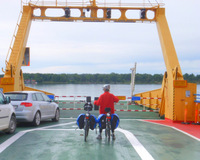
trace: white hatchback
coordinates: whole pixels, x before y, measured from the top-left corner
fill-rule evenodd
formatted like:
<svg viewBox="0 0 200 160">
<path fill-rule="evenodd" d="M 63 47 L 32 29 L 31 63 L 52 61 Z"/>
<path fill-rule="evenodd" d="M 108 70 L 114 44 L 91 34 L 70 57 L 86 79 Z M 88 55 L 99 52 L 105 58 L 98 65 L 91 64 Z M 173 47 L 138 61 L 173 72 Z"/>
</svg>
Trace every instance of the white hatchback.
<svg viewBox="0 0 200 160">
<path fill-rule="evenodd" d="M 10 103 L 10 99 L 9 97 L 5 97 L 1 91 L 0 92 L 0 131 L 3 131 L 8 134 L 15 132 L 16 128 L 16 117 L 14 108 Z"/>
<path fill-rule="evenodd" d="M 59 121 L 60 113 L 59 106 L 48 97 L 48 96 L 41 92 L 35 91 L 12 91 L 14 92 L 9 92 L 5 93 L 5 95 L 10 97 L 11 99 L 11 103 L 15 108 L 17 122 L 33 122 L 31 123 L 35 126 L 39 126 L 41 121 L 44 120 L 51 119 L 56 122 Z"/>
</svg>

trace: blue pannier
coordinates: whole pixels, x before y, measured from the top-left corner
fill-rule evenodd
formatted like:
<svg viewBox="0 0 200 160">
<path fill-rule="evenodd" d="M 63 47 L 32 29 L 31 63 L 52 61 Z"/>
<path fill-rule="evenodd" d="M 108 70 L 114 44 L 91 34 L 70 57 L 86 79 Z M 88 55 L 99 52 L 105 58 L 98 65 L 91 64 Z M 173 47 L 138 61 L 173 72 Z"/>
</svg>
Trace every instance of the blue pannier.
<svg viewBox="0 0 200 160">
<path fill-rule="evenodd" d="M 106 127 L 106 115 L 104 114 L 100 114 L 98 117 L 97 122 L 98 120 L 99 126 L 100 128 L 105 129 Z"/>
<path fill-rule="evenodd" d="M 90 129 L 92 130 L 96 128 L 97 119 L 96 118 L 94 115 L 90 115 Z"/>
<path fill-rule="evenodd" d="M 85 113 L 84 115 L 83 113 L 79 115 L 77 119 L 77 124 L 79 128 L 79 129 L 83 129 L 84 127 L 84 123 Z"/>
<path fill-rule="evenodd" d="M 114 113 L 114 114 L 111 115 L 111 127 L 112 129 L 116 129 L 118 127 L 119 123 L 119 116 L 118 115 Z M 106 127 L 106 115 L 104 114 L 100 114 L 98 117 L 97 122 L 98 120 L 99 126 L 100 128 L 105 129 Z"/>
<path fill-rule="evenodd" d="M 114 114 L 111 115 L 111 127 L 115 129 L 118 127 L 119 123 L 119 116 L 118 115 L 114 113 Z"/>
<path fill-rule="evenodd" d="M 79 128 L 79 129 L 83 129 L 84 128 L 84 124 L 85 114 L 84 115 L 83 113 L 79 115 L 76 121 Z M 90 115 L 90 129 L 94 130 L 92 129 L 96 128 L 97 119 L 96 118 L 94 115 Z"/>
</svg>

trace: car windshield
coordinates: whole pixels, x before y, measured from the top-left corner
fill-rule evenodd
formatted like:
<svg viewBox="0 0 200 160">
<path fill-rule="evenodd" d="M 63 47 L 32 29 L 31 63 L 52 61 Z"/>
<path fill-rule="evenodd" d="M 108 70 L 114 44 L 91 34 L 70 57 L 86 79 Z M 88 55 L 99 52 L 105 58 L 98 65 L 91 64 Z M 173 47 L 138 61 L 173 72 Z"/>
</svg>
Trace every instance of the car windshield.
<svg viewBox="0 0 200 160">
<path fill-rule="evenodd" d="M 27 100 L 27 96 L 29 96 L 25 93 L 5 93 L 6 96 L 10 97 L 11 101 L 22 101 Z"/>
</svg>

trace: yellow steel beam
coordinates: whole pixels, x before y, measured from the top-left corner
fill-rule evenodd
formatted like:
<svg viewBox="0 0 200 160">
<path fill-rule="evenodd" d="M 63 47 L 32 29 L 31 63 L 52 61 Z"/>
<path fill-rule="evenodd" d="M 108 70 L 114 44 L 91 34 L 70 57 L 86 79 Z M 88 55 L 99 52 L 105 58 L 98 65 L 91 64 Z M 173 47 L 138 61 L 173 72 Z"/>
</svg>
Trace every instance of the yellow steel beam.
<svg viewBox="0 0 200 160">
<path fill-rule="evenodd" d="M 166 108 L 165 109 L 165 117 L 169 118 L 170 119 L 174 119 L 174 106 L 175 102 L 174 93 L 173 80 L 175 80 L 175 77 L 173 76 L 174 70 L 177 66 L 178 68 L 178 70 L 181 75 L 179 79 L 183 79 L 182 73 L 181 73 L 181 69 L 179 63 L 174 46 L 170 32 L 165 15 L 165 8 L 160 8 L 157 10 L 156 19 L 158 32 L 162 49 L 162 51 L 166 67 L 167 71 L 167 83 L 164 85 L 166 86 L 165 89 L 166 93 L 163 100 L 162 107 Z M 164 89 L 163 87 L 162 90 Z"/>
<path fill-rule="evenodd" d="M 30 29 L 31 24 L 32 12 L 32 8 L 29 6 L 24 6 L 23 8 L 23 12 L 20 23 L 16 25 L 20 26 L 18 28 L 17 35 L 13 35 L 15 36 L 15 40 L 11 50 L 11 54 L 10 55 L 9 60 L 7 63 L 4 76 L 1 81 L 0 88 L 4 88 L 3 89 L 4 92 L 11 91 L 16 91 L 23 90 L 24 86 L 23 77 L 21 69 L 22 63 L 24 56 L 26 46 Z M 4 83 L 4 79 L 10 83 Z"/>
<path fill-rule="evenodd" d="M 158 8 L 157 11 L 156 18 L 156 22 L 159 35 L 161 45 L 162 49 L 162 51 L 165 63 L 167 69 L 168 77 L 174 79 L 173 72 L 177 72 L 176 71 L 179 73 L 177 78 L 175 79 L 183 79 L 181 68 L 179 63 L 175 49 L 171 35 L 167 22 L 165 15 L 165 8 Z"/>
<path fill-rule="evenodd" d="M 31 20 L 39 19 L 40 20 L 63 21 L 78 21 L 80 20 L 86 22 L 103 22 L 107 21 L 120 22 L 146 22 L 144 21 L 152 22 L 152 21 L 156 22 L 161 45 L 164 59 L 167 71 L 164 77 L 162 88 L 157 90 L 151 91 L 139 95 L 162 97 L 161 105 L 156 102 L 160 107 L 160 114 L 165 114 L 165 117 L 174 120 L 183 120 L 183 102 L 188 105 L 190 120 L 193 120 L 193 112 L 192 108 L 194 104 L 194 100 L 192 95 L 196 92 L 196 84 L 187 84 L 187 82 L 183 80 L 183 77 L 172 39 L 165 15 L 165 8 L 161 8 L 159 3 L 155 5 L 153 4 L 144 6 L 140 5 L 139 7 L 127 5 L 125 6 L 100 6 L 96 4 L 96 0 L 90 0 L 89 3 L 78 5 L 74 3 L 76 5 L 71 5 L 67 4 L 58 6 L 60 3 L 56 0 L 54 5 L 44 5 L 44 2 L 40 3 L 32 1 L 23 7 L 23 13 L 17 34 L 8 63 L 7 64 L 4 77 L 1 81 L 0 89 L 1 87 L 5 91 L 20 90 L 24 90 L 31 89 L 24 86 L 23 76 L 21 69 L 23 58 L 27 41 L 31 24 Z M 46 16 L 45 11 L 48 9 L 60 9 L 65 10 L 66 8 L 71 9 L 78 9 L 81 13 L 79 17 L 73 17 L 64 15 L 59 17 L 50 17 Z M 126 15 L 126 11 L 133 10 L 144 11 L 140 18 L 136 19 L 129 19 Z M 107 12 L 108 12 L 108 8 L 112 10 L 119 10 L 122 15 L 118 18 L 108 17 Z M 147 14 L 148 10 L 154 12 L 154 17 L 148 20 Z M 34 9 L 40 9 L 41 13 L 38 17 L 34 15 Z M 85 17 L 84 10 L 90 10 L 91 12 L 90 16 Z M 103 10 L 103 16 L 99 18 L 97 14 L 98 10 Z M 149 100 L 149 104 L 153 102 L 152 100 Z"/>
<path fill-rule="evenodd" d="M 33 14 L 32 19 L 37 20 L 42 20 L 61 21 L 75 21 L 94 22 L 103 22 L 107 21 L 118 22 L 144 22 L 148 21 L 151 22 L 156 21 L 156 16 L 153 17 L 155 18 L 148 19 L 146 15 L 145 18 L 136 18 L 132 19 L 128 18 L 127 19 L 126 12 L 129 11 L 137 10 L 139 15 L 142 9 L 144 9 L 143 7 L 106 7 L 90 6 L 86 7 L 70 6 L 31 6 L 33 7 L 33 11 L 34 13 L 34 10 L 38 9 L 41 11 L 41 15 L 40 16 L 36 16 Z M 77 9 L 81 13 L 79 17 L 75 17 L 69 16 L 71 17 L 65 17 L 65 15 L 58 17 L 56 17 L 46 16 L 45 11 L 48 9 L 60 9 L 65 10 L 65 8 L 69 8 L 71 10 Z M 106 13 L 108 8 L 112 10 L 117 10 L 120 12 L 121 16 L 118 18 L 108 18 L 106 17 Z M 151 8 L 146 8 L 145 10 L 145 14 L 147 14 L 148 11 L 153 11 L 155 16 L 157 8 L 153 7 Z M 103 17 L 98 17 L 97 14 L 98 10 L 103 10 Z M 88 17 L 86 17 L 84 13 L 88 11 L 86 10 L 90 10 L 91 11 L 91 15 Z"/>
</svg>

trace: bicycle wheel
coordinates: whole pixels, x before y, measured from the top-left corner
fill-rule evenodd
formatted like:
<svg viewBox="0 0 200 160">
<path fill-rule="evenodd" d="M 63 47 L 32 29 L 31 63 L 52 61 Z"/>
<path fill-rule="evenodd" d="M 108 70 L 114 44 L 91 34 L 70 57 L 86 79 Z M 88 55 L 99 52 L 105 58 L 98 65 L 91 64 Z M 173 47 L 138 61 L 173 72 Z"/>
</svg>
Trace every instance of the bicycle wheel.
<svg viewBox="0 0 200 160">
<path fill-rule="evenodd" d="M 109 141 L 110 139 L 110 133 L 111 127 L 110 126 L 110 122 L 108 122 L 107 135 Z"/>
<path fill-rule="evenodd" d="M 85 122 L 84 131 L 84 140 L 86 143 L 87 139 L 87 138 L 89 130 L 89 125 L 87 121 Z"/>
<path fill-rule="evenodd" d="M 106 124 L 105 132 L 105 136 L 107 139 L 107 126 Z"/>
<path fill-rule="evenodd" d="M 106 122 L 105 136 L 109 139 L 107 140 L 110 140 L 110 122 Z"/>
<path fill-rule="evenodd" d="M 106 119 L 106 123 L 105 134 L 106 139 L 107 138 L 108 132 L 108 123 Z"/>
</svg>

